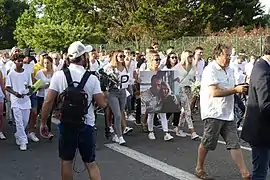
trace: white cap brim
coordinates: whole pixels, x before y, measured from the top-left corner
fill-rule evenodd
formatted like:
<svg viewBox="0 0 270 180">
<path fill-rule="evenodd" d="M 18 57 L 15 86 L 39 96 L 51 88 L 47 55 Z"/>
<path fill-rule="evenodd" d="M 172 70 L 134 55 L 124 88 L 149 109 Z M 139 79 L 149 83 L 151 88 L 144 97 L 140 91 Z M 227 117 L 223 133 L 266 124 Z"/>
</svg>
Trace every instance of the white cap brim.
<svg viewBox="0 0 270 180">
<path fill-rule="evenodd" d="M 94 48 L 90 45 L 88 45 L 85 47 L 85 51 L 88 52 L 92 51 L 93 49 Z"/>
</svg>

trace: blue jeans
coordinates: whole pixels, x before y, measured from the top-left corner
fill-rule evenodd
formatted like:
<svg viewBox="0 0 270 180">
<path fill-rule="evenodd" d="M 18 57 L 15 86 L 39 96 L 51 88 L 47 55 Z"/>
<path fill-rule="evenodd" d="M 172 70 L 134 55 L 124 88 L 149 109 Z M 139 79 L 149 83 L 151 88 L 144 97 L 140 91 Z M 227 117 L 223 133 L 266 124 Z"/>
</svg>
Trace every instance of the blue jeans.
<svg viewBox="0 0 270 180">
<path fill-rule="evenodd" d="M 270 148 L 266 148 L 252 147 L 252 161 L 253 167 L 252 180 L 266 180 L 269 167 L 270 167 Z"/>
</svg>

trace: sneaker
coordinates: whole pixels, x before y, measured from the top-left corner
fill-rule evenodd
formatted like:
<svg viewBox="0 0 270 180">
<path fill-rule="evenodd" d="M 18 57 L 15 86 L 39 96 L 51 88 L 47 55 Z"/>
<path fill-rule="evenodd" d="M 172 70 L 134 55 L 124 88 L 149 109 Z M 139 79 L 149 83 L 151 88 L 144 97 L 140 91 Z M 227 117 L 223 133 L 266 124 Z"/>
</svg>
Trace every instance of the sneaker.
<svg viewBox="0 0 270 180">
<path fill-rule="evenodd" d="M 133 128 L 129 127 L 126 127 L 123 132 L 124 136 L 125 135 L 133 131 Z"/>
<path fill-rule="evenodd" d="M 36 136 L 34 132 L 32 132 L 28 134 L 28 138 L 34 142 L 39 142 L 39 140 Z"/>
<path fill-rule="evenodd" d="M 112 137 L 112 141 L 118 143 L 119 143 L 119 139 L 117 135 L 116 134 Z"/>
<path fill-rule="evenodd" d="M 179 130 L 176 132 L 176 136 L 182 137 L 186 137 L 187 136 L 186 133 L 183 132 L 183 130 Z"/>
<path fill-rule="evenodd" d="M 236 129 L 239 131 L 242 131 L 242 126 L 240 126 Z"/>
<path fill-rule="evenodd" d="M 191 139 L 194 140 L 198 139 L 199 137 L 200 136 L 196 134 L 198 133 L 194 132 L 191 134 Z"/>
<path fill-rule="evenodd" d="M 172 137 L 169 133 L 165 133 L 164 137 L 164 141 L 169 141 L 173 139 L 173 135 Z"/>
<path fill-rule="evenodd" d="M 130 121 L 136 121 L 136 119 L 132 114 L 128 116 L 127 120 Z"/>
<path fill-rule="evenodd" d="M 2 133 L 4 132 L 0 132 L 0 140 L 6 140 L 6 138 L 4 134 Z"/>
<path fill-rule="evenodd" d="M 110 133 L 114 133 L 114 130 L 112 126 L 109 127 L 110 131 L 109 129 Z"/>
<path fill-rule="evenodd" d="M 20 142 L 16 135 L 14 133 L 15 140 L 17 145 L 20 146 Z"/>
<path fill-rule="evenodd" d="M 126 143 L 126 142 L 123 137 L 122 135 L 120 138 L 119 136 L 119 145 L 127 144 Z"/>
<path fill-rule="evenodd" d="M 54 137 L 54 133 L 53 135 L 50 131 L 48 135 L 49 140 L 52 140 Z"/>
<path fill-rule="evenodd" d="M 156 138 L 154 134 L 154 132 L 150 132 L 148 135 L 148 138 L 151 140 L 155 140 Z"/>
<path fill-rule="evenodd" d="M 27 149 L 27 145 L 25 144 L 21 144 L 20 147 L 21 152 L 22 151 L 26 151 Z"/>
</svg>

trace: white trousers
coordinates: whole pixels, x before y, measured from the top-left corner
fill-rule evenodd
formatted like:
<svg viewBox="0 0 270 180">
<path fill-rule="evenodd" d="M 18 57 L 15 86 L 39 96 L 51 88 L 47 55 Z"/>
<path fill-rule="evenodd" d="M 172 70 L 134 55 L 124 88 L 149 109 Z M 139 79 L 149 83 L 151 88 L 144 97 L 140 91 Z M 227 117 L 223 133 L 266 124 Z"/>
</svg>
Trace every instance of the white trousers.
<svg viewBox="0 0 270 180">
<path fill-rule="evenodd" d="M 158 113 L 158 115 L 161 121 L 162 128 L 164 132 L 168 132 L 168 122 L 166 117 L 166 113 Z M 147 119 L 148 127 L 148 131 L 153 132 L 153 126 L 154 122 L 153 122 L 155 114 L 153 113 L 149 113 Z"/>
<path fill-rule="evenodd" d="M 17 139 L 19 143 L 19 145 L 23 144 L 27 144 L 28 143 L 28 139 L 25 130 L 28 124 L 29 120 L 30 113 L 30 109 L 24 109 L 16 108 L 12 108 L 16 125 L 16 131 L 15 136 Z"/>
</svg>

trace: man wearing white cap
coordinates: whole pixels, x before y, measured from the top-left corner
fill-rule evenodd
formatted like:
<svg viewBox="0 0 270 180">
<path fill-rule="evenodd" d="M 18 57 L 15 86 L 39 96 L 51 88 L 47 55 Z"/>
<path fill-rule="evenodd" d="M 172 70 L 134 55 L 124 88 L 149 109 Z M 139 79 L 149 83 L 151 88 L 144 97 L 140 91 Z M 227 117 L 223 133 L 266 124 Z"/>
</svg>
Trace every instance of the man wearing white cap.
<svg viewBox="0 0 270 180">
<path fill-rule="evenodd" d="M 70 63 L 69 67 L 65 70 L 57 71 L 52 78 L 47 97 L 43 105 L 42 111 L 40 133 L 44 138 L 48 138 L 48 129 L 46 125 L 46 121 L 54 101 L 57 96 L 63 92 L 68 90 L 68 81 L 72 80 L 72 82 L 81 82 L 85 81 L 85 85 L 81 86 L 83 90 L 88 96 L 87 100 L 88 104 L 87 112 L 84 116 L 84 121 L 81 121 L 80 128 L 76 128 L 67 122 L 68 117 L 64 115 L 62 110 L 63 119 L 61 117 L 61 122 L 58 126 L 60 131 L 59 142 L 59 156 L 62 162 L 62 180 L 72 180 L 72 164 L 78 148 L 89 174 L 89 178 L 92 180 L 101 180 L 99 169 L 95 161 L 96 132 L 94 111 L 92 103 L 92 98 L 100 108 L 105 108 L 107 104 L 100 87 L 100 83 L 96 76 L 91 75 L 86 78 L 85 77 L 88 73 L 84 68 L 86 59 L 85 54 L 89 50 L 89 46 L 86 48 L 81 42 L 77 41 L 70 45 L 68 52 Z M 76 114 L 78 112 L 75 111 L 70 113 Z M 69 79 L 66 70 L 70 75 Z M 69 105 L 73 107 L 73 104 Z M 78 87 L 74 84 L 75 87 Z"/>
</svg>

